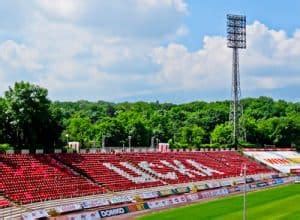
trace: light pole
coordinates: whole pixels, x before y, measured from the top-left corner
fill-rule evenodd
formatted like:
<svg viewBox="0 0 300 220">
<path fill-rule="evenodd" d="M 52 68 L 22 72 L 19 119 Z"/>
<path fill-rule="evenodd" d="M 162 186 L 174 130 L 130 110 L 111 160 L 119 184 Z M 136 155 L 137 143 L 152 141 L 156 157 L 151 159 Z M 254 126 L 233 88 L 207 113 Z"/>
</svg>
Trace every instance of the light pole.
<svg viewBox="0 0 300 220">
<path fill-rule="evenodd" d="M 132 136 L 128 136 L 128 141 L 129 151 L 131 151 L 131 142 Z"/>
<path fill-rule="evenodd" d="M 243 175 L 244 179 L 244 187 L 243 202 L 243 220 L 246 220 L 247 219 L 246 208 L 247 208 L 246 205 L 246 192 L 247 194 L 246 185 L 246 180 L 247 172 L 246 174 L 247 170 L 247 166 L 246 164 L 242 164 L 241 171 L 241 175 Z"/>
<path fill-rule="evenodd" d="M 152 136 L 151 139 L 151 148 L 155 148 L 154 147 L 155 136 Z"/>
<path fill-rule="evenodd" d="M 240 118 L 242 114 L 242 106 L 240 102 L 241 92 L 240 82 L 239 63 L 239 49 L 246 49 L 246 16 L 241 15 L 237 15 L 227 14 L 227 47 L 233 49 L 232 62 L 232 99 L 230 109 L 230 120 L 233 126 L 233 143 L 235 148 L 237 148 L 239 143 L 239 139 L 241 138 L 241 131 Z"/>
<path fill-rule="evenodd" d="M 102 137 L 102 149 L 104 152 L 105 148 L 105 140 L 106 136 L 104 134 Z"/>
<path fill-rule="evenodd" d="M 69 139 L 69 134 L 64 135 L 66 136 L 67 140 L 67 145 L 68 147 Z"/>
</svg>

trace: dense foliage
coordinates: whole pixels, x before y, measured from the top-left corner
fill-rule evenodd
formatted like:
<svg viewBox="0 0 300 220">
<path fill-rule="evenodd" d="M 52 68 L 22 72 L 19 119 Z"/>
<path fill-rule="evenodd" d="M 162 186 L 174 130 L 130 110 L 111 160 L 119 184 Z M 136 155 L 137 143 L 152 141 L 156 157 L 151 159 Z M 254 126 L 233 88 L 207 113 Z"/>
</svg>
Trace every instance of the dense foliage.
<svg viewBox="0 0 300 220">
<path fill-rule="evenodd" d="M 133 146 L 150 146 L 151 140 L 170 143 L 172 147 L 181 148 L 189 148 L 230 146 L 232 141 L 231 135 L 233 126 L 228 122 L 229 114 L 229 101 L 209 102 L 200 101 L 177 105 L 173 104 L 156 102 L 152 103 L 142 102 L 128 103 L 90 102 L 86 101 L 68 102 L 51 102 L 47 97 L 47 90 L 38 86 L 23 82 L 19 82 L 9 89 L 0 100 L 0 143 L 11 145 L 18 149 L 23 148 L 40 148 L 44 147 L 48 150 L 65 145 L 67 141 L 79 141 L 83 147 L 99 147 L 105 135 L 105 146 L 117 146 L 128 145 L 128 136 L 132 137 L 131 142 Z M 276 101 L 267 97 L 242 99 L 244 114 L 241 119 L 244 129 L 245 140 L 241 144 L 255 146 L 272 145 L 283 146 L 300 145 L 300 103 L 287 102 L 282 100 Z"/>
</svg>

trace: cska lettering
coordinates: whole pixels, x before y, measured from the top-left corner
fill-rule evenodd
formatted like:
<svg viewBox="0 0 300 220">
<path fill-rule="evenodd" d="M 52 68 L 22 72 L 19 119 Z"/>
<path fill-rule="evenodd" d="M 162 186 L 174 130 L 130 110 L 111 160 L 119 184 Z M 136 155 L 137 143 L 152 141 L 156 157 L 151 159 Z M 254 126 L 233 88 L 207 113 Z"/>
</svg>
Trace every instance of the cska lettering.
<svg viewBox="0 0 300 220">
<path fill-rule="evenodd" d="M 135 167 L 129 163 L 127 162 L 120 162 L 121 165 L 132 171 L 139 176 L 134 176 L 123 170 L 115 166 L 110 163 L 103 163 L 104 166 L 111 170 L 112 170 L 122 176 L 135 183 L 155 182 L 158 181 L 158 180 L 146 173 Z"/>
<path fill-rule="evenodd" d="M 177 160 L 173 160 L 174 164 L 174 165 L 168 162 L 169 161 L 161 160 L 161 164 L 162 163 L 168 167 L 174 169 L 172 170 L 178 171 L 178 172 L 191 178 L 193 178 L 196 176 L 194 175 L 202 176 L 206 176 L 206 175 L 195 170 L 192 170 L 185 167 L 181 162 Z"/>
<path fill-rule="evenodd" d="M 140 167 L 150 173 L 158 177 L 159 178 L 164 179 L 168 179 L 173 180 L 177 179 L 177 176 L 175 172 L 168 172 L 164 174 L 156 171 L 152 168 L 163 168 L 163 166 L 151 163 L 146 162 L 148 161 L 143 161 L 138 164 L 139 166 Z"/>
<path fill-rule="evenodd" d="M 192 167 L 190 168 L 186 167 L 182 162 L 178 160 L 174 160 L 171 162 L 164 160 L 160 160 L 160 164 L 155 164 L 150 162 L 144 161 L 139 162 L 137 167 L 127 162 L 119 162 L 120 166 L 118 167 L 110 163 L 103 163 L 104 166 L 122 176 L 135 183 L 139 183 L 154 182 L 166 180 L 174 180 L 178 179 L 176 172 L 191 178 L 195 178 L 195 176 L 212 176 L 215 174 L 220 174 L 220 175 L 224 174 L 223 172 L 213 169 L 195 161 L 196 160 L 188 159 L 184 161 Z M 174 171 L 170 171 L 163 173 L 156 170 L 165 168 L 170 168 Z M 133 172 L 135 175 L 130 174 L 125 170 L 121 168 L 123 167 Z"/>
<path fill-rule="evenodd" d="M 212 176 L 213 174 L 214 173 L 219 174 L 223 175 L 221 174 L 225 174 L 224 173 L 213 169 L 203 165 L 193 160 L 189 159 L 186 160 L 186 161 L 198 170 L 202 172 L 203 173 L 208 176 Z"/>
</svg>

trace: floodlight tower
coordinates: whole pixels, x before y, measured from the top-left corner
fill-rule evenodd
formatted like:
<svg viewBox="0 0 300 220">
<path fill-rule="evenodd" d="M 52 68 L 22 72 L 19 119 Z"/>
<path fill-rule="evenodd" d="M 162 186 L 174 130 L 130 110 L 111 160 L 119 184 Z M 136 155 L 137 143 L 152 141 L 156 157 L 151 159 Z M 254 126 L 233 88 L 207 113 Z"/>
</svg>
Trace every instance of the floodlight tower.
<svg viewBox="0 0 300 220">
<path fill-rule="evenodd" d="M 239 139 L 241 135 L 241 129 L 239 119 L 242 113 L 242 107 L 240 103 L 241 91 L 240 85 L 239 62 L 239 56 L 238 49 L 246 49 L 246 16 L 227 14 L 227 47 L 233 49 L 232 66 L 232 89 L 231 93 L 232 99 L 230 111 L 230 120 L 233 125 L 233 143 L 236 148 L 238 145 Z"/>
</svg>

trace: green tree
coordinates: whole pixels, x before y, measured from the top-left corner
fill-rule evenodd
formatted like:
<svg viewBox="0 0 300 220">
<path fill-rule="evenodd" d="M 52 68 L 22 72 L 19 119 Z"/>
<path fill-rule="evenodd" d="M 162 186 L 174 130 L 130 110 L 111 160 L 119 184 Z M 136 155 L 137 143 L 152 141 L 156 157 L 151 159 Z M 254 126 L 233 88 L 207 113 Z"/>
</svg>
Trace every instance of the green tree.
<svg viewBox="0 0 300 220">
<path fill-rule="evenodd" d="M 242 128 L 243 130 L 241 131 L 245 133 L 242 133 L 246 139 L 245 141 L 249 143 L 258 144 L 259 144 L 259 133 L 257 123 L 255 119 L 249 116 L 245 115 L 243 115 L 240 120 Z"/>
<path fill-rule="evenodd" d="M 201 127 L 195 126 L 191 126 L 193 127 L 185 126 L 187 127 L 182 127 L 180 130 L 179 142 L 179 146 L 185 148 L 199 148 L 204 143 L 205 131 Z"/>
<path fill-rule="evenodd" d="M 120 122 L 117 119 L 113 118 L 107 117 L 105 118 L 104 118 L 96 124 L 94 125 L 93 134 L 93 135 L 98 143 L 102 143 L 102 139 L 105 135 L 105 146 L 121 146 L 125 141 L 127 137 L 125 133 L 124 128 Z"/>
<path fill-rule="evenodd" d="M 5 99 L 1 98 L 0 99 L 0 143 L 5 143 L 11 141 L 10 138 L 10 132 L 9 127 L 10 127 L 8 119 L 8 115 L 6 102 Z"/>
<path fill-rule="evenodd" d="M 231 145 L 232 143 L 232 133 L 233 129 L 231 124 L 227 123 L 222 124 L 218 125 L 217 125 L 213 131 L 212 130 L 211 137 L 211 142 L 212 144 L 227 145 Z"/>
<path fill-rule="evenodd" d="M 68 136 L 68 139 L 71 141 L 79 141 L 82 147 L 86 147 L 88 146 L 90 141 L 93 140 L 92 134 L 93 134 L 91 121 L 90 120 L 88 117 L 83 118 L 75 116 L 73 117 L 75 118 L 71 118 L 67 127 L 63 134 L 63 138 Z"/>
<path fill-rule="evenodd" d="M 280 146 L 291 146 L 291 144 L 300 144 L 300 136 L 299 138 L 300 130 L 300 123 L 299 116 L 297 117 L 281 117 L 273 133 L 273 141 L 275 145 Z"/>
<path fill-rule="evenodd" d="M 48 93 L 47 90 L 36 85 L 21 81 L 22 82 L 15 83 L 14 87 L 9 87 L 9 90 L 5 92 L 4 99 L 5 99 L 7 120 L 9 123 L 10 128 L 9 129 L 10 143 L 19 148 L 27 147 L 31 150 L 42 147 L 46 149 L 46 150 L 53 146 L 51 141 L 49 141 L 49 129 L 51 122 L 52 116 L 50 110 L 49 111 L 51 101 L 47 97 Z"/>
</svg>

